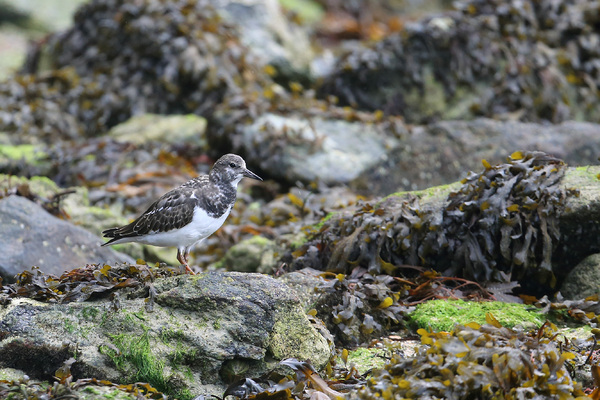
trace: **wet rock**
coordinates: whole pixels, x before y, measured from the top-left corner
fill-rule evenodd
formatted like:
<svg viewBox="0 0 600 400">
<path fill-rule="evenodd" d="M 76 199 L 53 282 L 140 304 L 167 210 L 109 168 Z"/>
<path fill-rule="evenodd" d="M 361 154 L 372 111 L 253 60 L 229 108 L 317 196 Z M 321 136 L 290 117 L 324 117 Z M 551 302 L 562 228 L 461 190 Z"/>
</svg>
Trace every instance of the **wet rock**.
<svg viewBox="0 0 600 400">
<path fill-rule="evenodd" d="M 93 263 L 100 263 L 120 261 L 133 261 L 130 257 L 116 252 L 114 250 L 100 247 L 101 239 L 93 234 L 68 222 L 59 219 L 51 215 L 38 205 L 20 196 L 9 196 L 0 200 L 0 246 L 3 250 L 0 254 L 0 274 L 4 279 L 11 280 L 13 276 L 35 265 L 45 272 L 51 274 L 60 275 L 67 270 Z"/>
<path fill-rule="evenodd" d="M 569 272 L 560 288 L 560 292 L 566 300 L 580 300 L 593 295 L 600 295 L 600 254 L 592 254 L 575 266 L 572 271 Z"/>
<path fill-rule="evenodd" d="M 234 146 L 248 155 L 249 162 L 268 172 L 274 178 L 293 183 L 297 181 L 308 182 L 318 181 L 330 185 L 348 183 L 385 158 L 389 150 L 399 144 L 399 140 L 392 129 L 374 124 L 359 122 L 351 122 L 339 119 L 305 118 L 295 115 L 284 116 L 268 113 L 260 116 L 252 123 L 240 128 L 241 132 L 233 139 Z"/>
<path fill-rule="evenodd" d="M 22 16 L 26 16 L 29 20 L 29 28 L 39 35 L 40 30 L 43 32 L 49 32 L 53 30 L 57 30 L 66 29 L 72 22 L 72 17 L 76 9 L 87 0 L 67 0 L 60 3 L 60 7 L 56 2 L 42 0 L 22 1 L 13 2 L 2 0 L 0 4 L 2 8 L 6 7 L 11 8 Z M 2 4 L 6 1 L 7 4 Z"/>
<path fill-rule="evenodd" d="M 122 210 L 116 207 L 98 207 L 91 205 L 89 198 L 89 190 L 84 187 L 70 187 L 65 189 L 61 188 L 52 180 L 44 176 L 34 176 L 30 178 L 19 176 L 0 174 L 0 190 L 9 195 L 16 194 L 28 198 L 56 215 L 61 215 L 74 225 L 79 226 L 100 237 L 101 232 L 108 227 L 123 225 L 129 222 L 127 218 L 122 216 Z M 140 258 L 143 254 L 139 250 L 134 258 Z"/>
<path fill-rule="evenodd" d="M 274 241 L 265 238 L 260 236 L 254 236 L 254 237 L 236 244 L 230 248 L 222 259 L 217 263 L 217 267 L 231 271 L 248 272 L 256 272 L 270 274 L 276 269 L 279 256 L 279 249 Z"/>
<path fill-rule="evenodd" d="M 259 0 L 245 1 L 225 0 L 212 3 L 217 7 L 218 12 L 230 23 L 237 25 L 240 35 L 241 42 L 249 49 L 250 55 L 258 66 L 263 67 L 267 65 L 271 65 L 277 68 L 280 74 L 289 77 L 296 75 L 306 75 L 309 63 L 314 55 L 309 40 L 308 34 L 299 26 L 290 21 L 282 11 L 280 3 L 275 0 Z"/>
<path fill-rule="evenodd" d="M 386 195 L 398 190 L 417 190 L 453 182 L 460 179 L 469 171 L 478 171 L 482 169 L 481 160 L 486 160 L 492 164 L 503 161 L 507 154 L 517 150 L 542 151 L 561 159 L 571 166 L 595 164 L 600 153 L 600 124 L 570 121 L 555 125 L 477 119 L 473 121 L 444 121 L 428 125 L 412 127 L 410 134 L 404 136 L 400 144 L 388 152 L 385 159 L 374 166 L 362 172 L 361 176 L 352 181 L 351 186 L 363 194 L 376 195 Z"/>
<path fill-rule="evenodd" d="M 151 114 L 145 114 L 143 115 L 135 116 L 127 121 L 112 128 L 106 135 L 114 138 L 117 142 L 128 142 L 140 145 L 149 141 L 171 144 L 172 145 L 191 145 L 206 150 L 207 145 L 204 136 L 207 124 L 204 118 L 192 114 L 184 115 L 173 115 L 167 116 Z"/>
<path fill-rule="evenodd" d="M 326 340 L 311 326 L 296 297 L 284 284 L 264 275 L 233 273 L 204 273 L 199 275 L 155 279 L 154 286 L 156 293 L 153 311 L 149 313 L 145 308 L 147 292 L 139 290 L 120 297 L 118 310 L 109 299 L 62 304 L 43 303 L 27 299 L 10 299 L 0 306 L 0 352 L 5 356 L 0 359 L 0 366 L 20 369 L 32 377 L 47 379 L 70 357 L 76 355 L 76 361 L 71 368 L 74 379 L 90 377 L 124 383 L 145 381 L 175 397 L 181 393 L 222 395 L 224 388 L 238 371 L 242 376 L 255 377 L 286 357 L 310 360 L 315 367 L 321 368 L 329 361 L 330 353 Z"/>
</svg>

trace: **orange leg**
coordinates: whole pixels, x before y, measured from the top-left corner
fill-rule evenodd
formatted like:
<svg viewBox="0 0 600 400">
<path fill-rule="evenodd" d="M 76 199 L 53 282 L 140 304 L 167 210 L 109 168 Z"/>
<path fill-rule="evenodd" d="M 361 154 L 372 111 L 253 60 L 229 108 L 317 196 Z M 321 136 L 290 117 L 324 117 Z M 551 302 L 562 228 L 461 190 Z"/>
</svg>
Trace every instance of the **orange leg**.
<svg viewBox="0 0 600 400">
<path fill-rule="evenodd" d="M 189 267 L 188 262 L 189 252 L 185 251 L 183 254 L 178 248 L 177 257 L 178 261 L 186 268 L 186 271 L 193 275 L 195 275 L 194 271 Z"/>
</svg>

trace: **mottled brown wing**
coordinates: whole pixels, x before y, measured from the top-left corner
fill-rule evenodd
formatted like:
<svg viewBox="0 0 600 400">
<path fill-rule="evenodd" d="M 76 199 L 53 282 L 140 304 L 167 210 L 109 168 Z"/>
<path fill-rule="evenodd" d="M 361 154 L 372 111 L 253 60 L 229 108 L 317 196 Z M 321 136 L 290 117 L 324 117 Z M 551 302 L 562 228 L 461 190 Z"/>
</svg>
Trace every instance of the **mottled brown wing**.
<svg viewBox="0 0 600 400">
<path fill-rule="evenodd" d="M 121 238 L 141 236 L 153 233 L 164 232 L 176 229 L 181 228 L 192 221 L 194 208 L 197 204 L 198 200 L 190 195 L 195 191 L 192 187 L 182 186 L 164 195 L 149 207 L 143 214 L 130 224 L 117 228 L 108 229 L 102 232 L 104 236 L 113 238 L 108 244 Z"/>
</svg>

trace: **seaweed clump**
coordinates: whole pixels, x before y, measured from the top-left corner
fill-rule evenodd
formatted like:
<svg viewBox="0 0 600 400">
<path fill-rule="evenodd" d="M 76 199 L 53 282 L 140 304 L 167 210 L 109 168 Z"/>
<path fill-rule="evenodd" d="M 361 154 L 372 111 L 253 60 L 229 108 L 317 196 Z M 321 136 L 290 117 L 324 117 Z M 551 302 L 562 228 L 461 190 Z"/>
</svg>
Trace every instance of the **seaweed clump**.
<svg viewBox="0 0 600 400">
<path fill-rule="evenodd" d="M 575 191 L 563 189 L 559 184 L 567 168 L 563 162 L 540 152 L 515 153 L 505 163 L 493 166 L 484 161 L 485 170 L 477 174 L 471 173 L 458 191 L 449 194 L 443 202 L 422 203 L 415 197 L 390 196 L 376 205 L 360 202 L 354 209 L 334 214 L 317 227 L 307 229 L 309 239 L 300 247 L 283 258 L 294 269 L 310 268 L 325 270 L 329 279 L 321 288 L 325 294 L 316 308 L 319 316 L 327 321 L 342 343 L 356 343 L 399 324 L 411 306 L 432 298 L 506 299 L 520 283 L 524 293 L 539 295 L 555 286 L 553 265 L 558 265 L 553 258 L 560 241 L 559 217 L 565 208 L 568 197 L 576 195 Z"/>
<path fill-rule="evenodd" d="M 466 118 L 505 115 L 524 121 L 547 121 L 558 122 L 574 118 L 583 120 L 600 121 L 598 110 L 598 89 L 600 85 L 600 53 L 598 44 L 600 19 L 596 3 L 585 0 L 553 2 L 526 0 L 470 0 L 455 2 L 456 11 L 425 18 L 417 23 L 409 24 L 400 32 L 370 46 L 349 52 L 338 61 L 336 70 L 321 88 L 321 96 L 336 95 L 341 103 L 365 110 L 382 110 L 390 114 L 402 115 L 410 122 L 423 122 L 438 118 Z"/>
<path fill-rule="evenodd" d="M 554 287 L 556 283 L 552 267 L 552 257 L 560 239 L 559 218 L 565 207 L 567 197 L 578 193 L 573 190 L 563 190 L 558 184 L 564 175 L 566 166 L 562 161 L 539 152 L 514 152 L 508 163 L 492 166 L 484 160 L 485 171 L 479 174 L 471 174 L 462 181 L 463 185 L 458 192 L 450 194 L 441 224 L 434 225 L 438 233 L 435 237 L 436 243 L 441 243 L 445 249 L 439 258 L 433 256 L 434 264 L 442 267 L 445 274 L 452 275 L 458 274 L 479 282 L 521 280 L 532 275 L 535 281 Z M 448 265 L 442 265 L 449 254 L 453 254 Z"/>
<path fill-rule="evenodd" d="M 579 397 L 586 398 L 581 385 L 572 379 L 568 369 L 572 365 L 578 351 L 572 344 L 564 343 L 559 347 L 556 342 L 556 327 L 545 325 L 532 335 L 503 327 L 490 319 L 493 324 L 481 326 L 472 322 L 466 326 L 457 325 L 451 333 L 432 333 L 420 328 L 422 346 L 414 357 L 408 358 L 396 355 L 381 370 L 375 370 L 365 386 L 350 397 L 365 399 L 423 398 L 482 399 L 515 398 L 546 399 L 561 399 Z"/>
<path fill-rule="evenodd" d="M 483 283 L 490 281 L 508 282 L 528 276 L 539 282 L 552 282 L 552 256 L 560 237 L 558 220 L 566 205 L 567 197 L 577 195 L 576 191 L 563 189 L 559 185 L 567 166 L 561 161 L 540 152 L 516 152 L 503 164 L 492 166 L 484 160 L 485 171 L 477 174 L 473 173 L 463 180 L 462 188 L 448 196 L 444 206 L 421 204 L 416 197 L 404 199 L 399 196 L 390 196 L 375 206 L 368 203 L 359 204 L 355 210 L 334 215 L 322 224 L 319 230 L 309 234 L 309 240 L 299 249 L 290 255 L 290 262 L 296 268 L 325 266 L 327 271 L 349 274 L 356 267 L 363 267 L 372 275 L 386 274 L 391 275 L 418 270 L 404 267 L 408 265 L 431 268 L 448 276 L 461 277 Z"/>
<path fill-rule="evenodd" d="M 119 308 L 118 290 L 128 288 L 135 290 L 141 289 L 143 294 L 149 296 L 146 300 L 146 310 L 151 312 L 154 305 L 155 290 L 153 284 L 155 278 L 179 275 L 184 272 L 179 268 L 173 268 L 158 264 L 154 266 L 148 266 L 144 264 L 130 264 L 124 263 L 113 266 L 107 265 L 88 265 L 82 268 L 77 268 L 66 272 L 59 277 L 45 274 L 36 267 L 32 267 L 32 271 L 24 271 L 16 276 L 16 282 L 11 284 L 3 285 L 0 279 L 0 305 L 12 298 L 24 297 L 52 303 L 66 303 L 75 301 L 80 302 L 95 296 L 110 295 L 113 302 L 113 307 Z"/>
<path fill-rule="evenodd" d="M 247 49 L 239 42 L 239 33 L 235 26 L 224 21 L 209 1 L 180 0 L 167 2 L 154 0 L 132 1 L 95 0 L 80 6 L 74 17 L 74 26 L 64 32 L 55 34 L 31 50 L 23 72 L 34 75 L 17 75 L 14 80 L 0 84 L 0 105 L 7 105 L 0 114 L 0 130 L 19 132 L 35 127 L 34 133 L 65 133 L 74 136 L 82 132 L 89 136 L 98 135 L 135 114 L 146 113 L 171 114 L 186 113 L 207 114 L 227 96 L 257 90 L 253 83 L 262 80 L 270 81 L 266 73 L 254 67 L 247 58 Z"/>
</svg>

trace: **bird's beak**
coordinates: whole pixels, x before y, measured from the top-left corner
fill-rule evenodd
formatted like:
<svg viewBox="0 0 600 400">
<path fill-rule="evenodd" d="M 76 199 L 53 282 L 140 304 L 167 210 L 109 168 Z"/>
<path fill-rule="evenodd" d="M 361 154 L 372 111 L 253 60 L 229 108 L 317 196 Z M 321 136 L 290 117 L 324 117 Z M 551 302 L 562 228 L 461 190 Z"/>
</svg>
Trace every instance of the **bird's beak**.
<svg viewBox="0 0 600 400">
<path fill-rule="evenodd" d="M 247 169 L 244 169 L 242 173 L 243 175 L 243 176 L 254 179 L 262 181 L 263 179 L 259 177 L 259 176 Z"/>
</svg>

